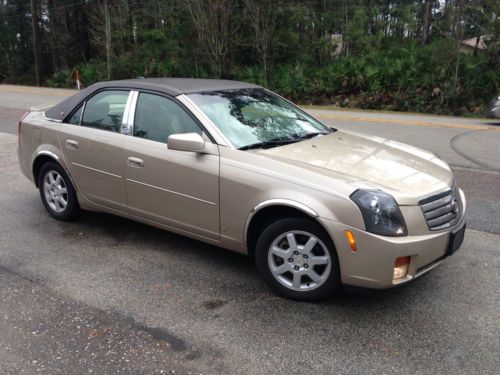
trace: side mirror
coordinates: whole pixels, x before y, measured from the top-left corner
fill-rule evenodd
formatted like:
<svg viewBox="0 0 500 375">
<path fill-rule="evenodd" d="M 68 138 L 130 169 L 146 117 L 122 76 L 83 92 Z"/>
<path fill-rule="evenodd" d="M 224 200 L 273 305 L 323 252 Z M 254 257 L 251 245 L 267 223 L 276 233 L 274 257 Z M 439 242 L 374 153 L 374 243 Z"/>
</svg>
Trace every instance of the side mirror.
<svg viewBox="0 0 500 375">
<path fill-rule="evenodd" d="M 169 149 L 174 150 L 180 151 L 195 152 L 203 152 L 205 147 L 205 142 L 199 134 L 195 133 L 181 133 L 179 134 L 173 134 L 168 137 L 167 145 Z"/>
</svg>

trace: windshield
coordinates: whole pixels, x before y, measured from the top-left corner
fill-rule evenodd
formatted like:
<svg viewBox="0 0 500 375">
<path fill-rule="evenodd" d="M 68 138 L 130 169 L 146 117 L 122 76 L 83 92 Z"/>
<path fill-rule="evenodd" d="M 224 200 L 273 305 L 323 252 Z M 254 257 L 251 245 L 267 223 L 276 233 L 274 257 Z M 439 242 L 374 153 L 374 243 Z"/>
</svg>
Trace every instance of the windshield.
<svg viewBox="0 0 500 375">
<path fill-rule="evenodd" d="M 187 95 L 191 100 L 204 112 L 234 146 L 241 149 L 248 149 L 263 146 L 269 147 L 301 140 L 319 134 L 327 134 L 332 130 L 322 124 L 297 107 L 283 99 L 263 89 L 243 89 L 227 91 L 215 91 Z"/>
</svg>

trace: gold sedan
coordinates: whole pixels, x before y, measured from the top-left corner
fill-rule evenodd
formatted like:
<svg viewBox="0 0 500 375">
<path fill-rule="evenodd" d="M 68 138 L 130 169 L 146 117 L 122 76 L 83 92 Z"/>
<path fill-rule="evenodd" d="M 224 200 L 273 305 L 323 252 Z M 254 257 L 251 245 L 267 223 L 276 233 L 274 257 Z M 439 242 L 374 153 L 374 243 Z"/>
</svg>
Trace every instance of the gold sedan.
<svg viewBox="0 0 500 375">
<path fill-rule="evenodd" d="M 95 84 L 48 110 L 25 113 L 19 124 L 19 161 L 23 172 L 39 189 L 42 202 L 53 217 L 60 220 L 74 219 L 81 209 L 111 213 L 149 224 L 254 257 L 260 274 L 275 292 L 286 297 L 301 300 L 313 300 L 329 296 L 342 285 L 375 288 L 387 288 L 410 281 L 433 268 L 459 248 L 464 237 L 466 201 L 447 164 L 429 152 L 386 139 L 333 129 L 324 125 L 285 99 L 259 86 L 236 81 L 188 79 L 136 79 Z"/>
</svg>

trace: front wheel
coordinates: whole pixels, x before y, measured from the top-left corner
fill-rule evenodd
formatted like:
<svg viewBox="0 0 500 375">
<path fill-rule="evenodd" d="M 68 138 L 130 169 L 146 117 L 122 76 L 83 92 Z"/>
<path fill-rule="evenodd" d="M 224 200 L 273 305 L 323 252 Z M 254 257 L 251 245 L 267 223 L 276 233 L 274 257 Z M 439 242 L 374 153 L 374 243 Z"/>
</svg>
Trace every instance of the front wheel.
<svg viewBox="0 0 500 375">
<path fill-rule="evenodd" d="M 309 219 L 301 218 L 287 218 L 276 221 L 262 232 L 257 242 L 255 252 L 257 268 L 263 278 L 273 291 L 282 296 L 296 300 L 311 301 L 324 298 L 334 293 L 340 286 L 340 273 L 337 255 L 331 239 L 321 226 Z"/>
<path fill-rule="evenodd" d="M 55 218 L 59 220 L 66 221 L 70 220 L 76 217 L 80 210 L 75 190 L 68 176 L 62 167 L 58 164 L 54 162 L 48 162 L 42 166 L 39 175 L 38 183 L 41 199 L 48 212 Z"/>
</svg>

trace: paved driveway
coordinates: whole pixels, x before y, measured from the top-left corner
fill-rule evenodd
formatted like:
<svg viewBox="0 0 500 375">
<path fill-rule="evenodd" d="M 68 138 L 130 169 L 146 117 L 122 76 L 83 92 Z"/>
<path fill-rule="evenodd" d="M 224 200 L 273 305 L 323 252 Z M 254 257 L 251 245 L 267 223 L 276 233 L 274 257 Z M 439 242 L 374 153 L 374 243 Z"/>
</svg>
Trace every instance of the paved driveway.
<svg viewBox="0 0 500 375">
<path fill-rule="evenodd" d="M 469 199 L 469 227 L 463 248 L 439 267 L 412 284 L 391 290 L 364 295 L 345 293 L 322 303 L 297 303 L 273 296 L 257 276 L 252 260 L 240 255 L 127 220 L 103 214 L 86 213 L 77 222 L 63 223 L 51 219 L 43 208 L 37 192 L 19 172 L 15 155 L 15 118 L 9 114 L 48 100 L 59 101 L 67 92 L 0 86 L 0 169 L 0 373 L 140 373 L 268 373 L 443 374 L 497 374 L 500 367 L 500 217 L 500 153 L 498 128 L 483 121 L 356 112 L 314 111 L 323 120 L 340 128 L 366 132 L 403 141 L 439 152 L 452 166 Z"/>
</svg>

